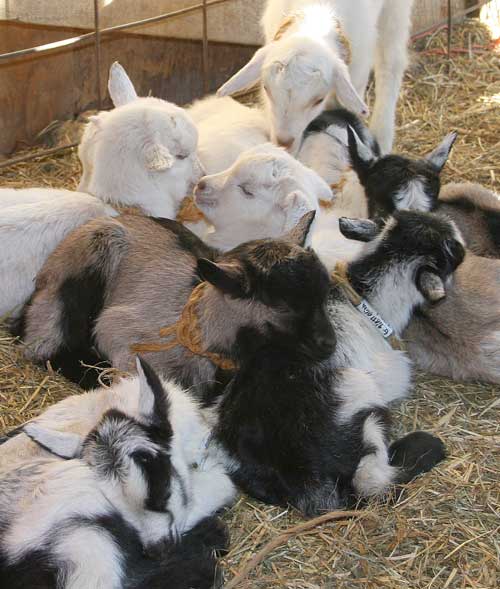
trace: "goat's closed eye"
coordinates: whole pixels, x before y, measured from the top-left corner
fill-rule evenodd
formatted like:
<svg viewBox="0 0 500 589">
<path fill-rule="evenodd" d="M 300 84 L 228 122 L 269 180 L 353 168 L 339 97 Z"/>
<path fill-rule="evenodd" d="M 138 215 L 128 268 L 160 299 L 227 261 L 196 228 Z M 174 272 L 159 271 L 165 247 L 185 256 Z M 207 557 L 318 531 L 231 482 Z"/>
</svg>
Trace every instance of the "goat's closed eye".
<svg viewBox="0 0 500 589">
<path fill-rule="evenodd" d="M 177 157 L 177 159 L 182 160 L 186 159 L 189 156 L 186 154 L 179 154 L 175 157 Z"/>
<path fill-rule="evenodd" d="M 318 98 L 312 101 L 312 106 L 314 107 L 318 106 L 323 102 L 324 98 L 323 96 L 322 98 Z"/>
<path fill-rule="evenodd" d="M 254 194 L 244 186 L 242 185 L 239 186 L 239 187 L 246 197 L 251 198 L 255 197 L 254 196 Z"/>
</svg>

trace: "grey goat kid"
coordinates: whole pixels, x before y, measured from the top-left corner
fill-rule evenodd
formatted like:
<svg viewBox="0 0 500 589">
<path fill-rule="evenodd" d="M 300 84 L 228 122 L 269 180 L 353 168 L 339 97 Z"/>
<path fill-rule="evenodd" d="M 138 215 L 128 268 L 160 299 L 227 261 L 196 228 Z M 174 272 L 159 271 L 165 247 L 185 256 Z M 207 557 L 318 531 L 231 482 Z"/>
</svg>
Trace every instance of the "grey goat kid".
<svg viewBox="0 0 500 589">
<path fill-rule="evenodd" d="M 389 445 L 390 404 L 405 397 L 409 391 L 411 376 L 409 359 L 404 352 L 392 348 L 387 339 L 392 330 L 399 336 L 418 307 L 442 294 L 451 281 L 453 272 L 462 261 L 464 253 L 461 237 L 453 223 L 427 213 L 403 211 L 395 213 L 382 228 L 373 221 L 341 218 L 340 228 L 345 237 L 368 242 L 357 259 L 340 269 L 337 265 L 334 284 L 329 293 L 328 310 L 337 338 L 336 349 L 328 358 L 312 361 L 301 353 L 293 338 L 280 338 L 272 334 L 262 337 L 250 330 L 239 333 L 240 368 L 226 389 L 219 407 L 220 420 L 215 429 L 218 438 L 234 461 L 233 478 L 248 493 L 268 503 L 291 504 L 309 515 L 338 508 L 348 500 L 383 495 L 395 484 L 402 483 L 431 468 L 444 457 L 444 446 L 438 438 L 423 432 L 414 432 Z"/>
<path fill-rule="evenodd" d="M 195 287 L 204 281 L 204 289 L 198 292 L 195 311 L 203 350 L 231 359 L 237 331 L 243 327 L 252 327 L 261 333 L 273 328 L 292 333 L 300 333 L 302 346 L 313 353 L 334 346 L 334 335 L 324 308 L 314 304 L 314 294 L 318 281 L 323 281 L 328 274 L 313 251 L 302 248 L 314 216 L 313 212 L 305 214 L 295 228 L 278 240 L 265 239 L 249 242 L 222 254 L 208 247 L 188 230 L 174 221 L 129 215 L 87 223 L 69 236 L 50 257 L 38 277 L 35 294 L 22 315 L 19 332 L 23 335 L 30 358 L 37 361 L 49 360 L 70 378 L 81 382 L 81 359 L 88 364 L 105 357 L 118 369 L 131 370 L 131 346 L 143 342 L 159 342 L 159 329 L 177 322 Z M 202 396 L 213 390 L 217 370 L 211 359 L 177 346 L 171 349 L 149 353 L 148 360 L 158 370 L 163 371 L 185 388 L 191 387 Z"/>
<path fill-rule="evenodd" d="M 59 589 L 169 587 L 211 587 L 214 579 L 215 563 L 210 542 L 224 542 L 225 534 L 218 520 L 205 520 L 184 537 L 187 505 L 185 474 L 170 458 L 173 432 L 169 417 L 169 399 L 155 373 L 143 360 L 137 367 L 141 384 L 137 415 L 132 417 L 116 409 L 107 411 L 85 438 L 73 433 L 48 429 L 36 423 L 27 423 L 23 432 L 55 456 L 16 464 L 12 468 L 0 471 L 0 585 L 10 589 L 28 587 Z"/>
</svg>

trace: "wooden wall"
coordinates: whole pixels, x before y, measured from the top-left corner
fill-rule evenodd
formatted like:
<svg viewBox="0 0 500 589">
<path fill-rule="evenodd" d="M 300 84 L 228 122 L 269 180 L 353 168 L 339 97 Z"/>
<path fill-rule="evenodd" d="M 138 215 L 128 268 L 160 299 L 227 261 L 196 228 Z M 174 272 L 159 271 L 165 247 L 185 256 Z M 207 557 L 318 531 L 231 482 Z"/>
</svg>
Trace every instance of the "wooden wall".
<svg viewBox="0 0 500 589">
<path fill-rule="evenodd" d="M 415 33 L 430 27 L 436 23 L 443 21 L 447 18 L 447 0 L 415 0 L 413 11 L 413 29 Z M 452 13 L 458 14 L 465 9 L 468 3 L 468 0 L 451 0 Z M 398 0 L 402 2 L 407 0 Z"/>
<path fill-rule="evenodd" d="M 16 60 L 0 63 L 0 154 L 6 154 L 22 144 L 31 142 L 38 132 L 53 121 L 71 118 L 85 110 L 96 107 L 94 45 L 88 42 L 76 46 Z M 140 95 L 150 94 L 184 104 L 203 95 L 202 62 L 201 42 L 122 33 L 102 38 L 101 51 L 101 88 L 103 96 L 108 100 L 106 86 L 109 67 L 113 61 L 119 60 L 130 75 Z M 53 28 L 0 21 L 0 53 L 51 42 L 80 34 L 81 30 L 66 28 Z M 255 47 L 231 44 L 211 43 L 209 49 L 211 91 L 215 91 L 231 74 L 245 64 L 255 51 Z"/>
</svg>

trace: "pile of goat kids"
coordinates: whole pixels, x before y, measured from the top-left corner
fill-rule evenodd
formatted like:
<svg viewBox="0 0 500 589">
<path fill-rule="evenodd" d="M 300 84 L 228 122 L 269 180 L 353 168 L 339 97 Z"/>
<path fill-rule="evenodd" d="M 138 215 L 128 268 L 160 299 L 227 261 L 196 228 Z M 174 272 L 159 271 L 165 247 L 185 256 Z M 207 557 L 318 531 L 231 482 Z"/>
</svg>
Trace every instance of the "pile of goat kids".
<svg viewBox="0 0 500 589">
<path fill-rule="evenodd" d="M 20 208 L 9 220 L 19 231 L 8 254 L 20 269 L 0 296 L 32 296 L 22 270 L 40 269 L 37 291 L 18 329 L 25 343 L 19 345 L 5 330 L 0 337 L 0 427 L 6 433 L 34 419 L 25 431 L 0 445 L 0 579 L 9 587 L 30 586 L 34 574 L 40 587 L 54 587 L 57 565 L 65 574 L 62 587 L 91 587 L 100 573 L 102 586 L 209 587 L 214 581 L 214 551 L 226 548 L 226 530 L 214 511 L 233 502 L 223 519 L 230 532 L 230 545 L 214 582 L 231 587 L 494 587 L 498 585 L 498 385 L 498 355 L 499 309 L 495 252 L 495 214 L 440 204 L 457 222 L 470 248 L 484 247 L 488 256 L 458 265 L 458 271 L 475 278 L 467 296 L 456 294 L 461 274 L 449 280 L 463 253 L 458 235 L 448 222 L 414 213 L 400 215 L 385 228 L 385 239 L 367 247 L 343 236 L 371 238 L 381 225 L 337 218 L 387 217 L 391 209 L 427 206 L 418 187 L 423 175 L 431 188 L 454 140 L 449 131 L 460 130 L 451 161 L 444 167 L 442 182 L 479 181 L 486 188 L 494 188 L 498 169 L 498 53 L 454 57 L 450 65 L 432 54 L 445 37 L 437 34 L 408 72 L 400 97 L 396 145 L 416 157 L 432 152 L 432 166 L 374 157 L 374 143 L 368 131 L 350 115 L 339 113 L 306 137 L 301 158 L 325 178 L 326 184 L 292 158 L 272 147 L 255 148 L 232 168 L 223 150 L 216 151 L 217 100 L 197 104 L 191 113 L 199 132 L 198 153 L 209 176 L 197 184 L 195 202 L 206 215 L 186 222 L 210 247 L 168 221 L 148 221 L 137 214 L 117 218 L 107 206 L 135 206 L 156 217 L 175 217 L 187 175 L 197 176 L 192 130 L 183 113 L 164 103 L 135 101 L 133 86 L 119 65 L 110 71 L 110 90 L 117 109 L 90 122 L 80 152 L 84 174 L 79 188 L 108 201 L 76 199 L 63 208 L 64 193 Z M 436 439 L 412 437 L 388 449 L 384 438 L 388 401 L 409 393 L 407 355 L 391 348 L 351 302 L 361 291 L 384 321 L 398 332 L 405 321 L 403 308 L 420 301 L 418 292 L 443 300 L 425 307 L 431 327 L 421 317 L 409 328 L 417 345 L 402 337 L 413 358 L 441 358 L 441 363 L 415 377 L 410 398 L 393 407 L 389 443 L 419 429 L 443 439 L 448 458 L 406 486 L 403 495 L 389 483 L 406 481 L 442 456 Z M 1 186 L 75 188 L 80 169 L 76 153 L 7 169 Z M 146 152 L 135 152 L 128 179 L 111 150 L 118 134 L 116 124 L 134 125 L 139 108 L 149 113 L 138 128 L 158 142 L 133 138 Z M 53 404 L 82 390 L 57 373 L 57 369 L 88 387 L 98 377 L 108 388 L 43 413 Z M 234 120 L 252 118 L 255 145 L 266 132 L 266 118 L 231 103 Z M 176 385 L 157 380 L 155 370 L 204 398 L 223 397 L 217 408 L 201 409 Z M 456 32 L 453 45 L 485 45 L 484 33 L 469 23 Z M 471 342 L 487 329 L 496 334 L 496 352 L 478 357 Z M 219 257 L 210 246 L 226 250 L 247 239 L 282 236 L 285 241 L 257 243 Z M 333 287 L 314 256 L 299 248 L 306 235 L 333 276 Z M 497 206 L 490 192 L 457 188 L 457 195 L 487 199 L 486 210 Z M 369 196 L 368 212 L 352 172 L 343 173 L 352 162 Z M 413 184 L 388 195 L 404 166 Z M 425 266 L 404 271 L 421 246 L 426 256 Z M 122 378 L 135 370 L 133 350 L 146 359 L 137 379 Z M 96 348 L 114 368 L 80 370 L 97 363 Z M 374 271 L 382 296 L 365 285 Z M 247 493 L 236 500 L 229 475 Z M 41 500 L 28 496 L 34 486 L 46 490 Z M 475 313 L 484 306 L 488 315 L 479 327 Z M 179 116 L 175 130 L 160 121 Z M 94 339 L 85 318 L 91 315 L 96 326 Z M 345 120 L 353 129 L 348 152 Z M 262 317 L 275 327 L 270 333 L 262 327 Z M 174 152 L 168 141 L 180 131 Z M 454 380 L 441 377 L 452 365 Z M 9 242 L 0 226 L 1 247 Z M 332 184 L 337 202 L 328 203 Z M 97 562 L 91 571 L 78 563 Z M 318 216 L 309 229 L 311 208 Z M 15 459 L 26 466 L 13 472 Z M 359 259 L 346 267 L 336 262 Z M 454 318 L 459 330 L 448 331 Z M 285 307 L 290 321 L 280 319 Z"/>
</svg>

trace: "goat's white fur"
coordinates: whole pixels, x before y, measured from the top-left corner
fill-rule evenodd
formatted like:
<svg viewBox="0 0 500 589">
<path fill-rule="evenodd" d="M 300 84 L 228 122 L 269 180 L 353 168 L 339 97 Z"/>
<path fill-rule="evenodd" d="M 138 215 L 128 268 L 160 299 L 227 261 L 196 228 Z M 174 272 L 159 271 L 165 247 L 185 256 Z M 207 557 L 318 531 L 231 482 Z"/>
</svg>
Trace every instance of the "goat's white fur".
<svg viewBox="0 0 500 589">
<path fill-rule="evenodd" d="M 78 151 L 84 171 L 78 188 L 107 202 L 140 207 L 146 214 L 174 219 L 181 202 L 204 172 L 197 155 L 198 134 L 196 128 L 185 110 L 169 102 L 153 97 L 138 98 L 132 83 L 121 66 L 116 62 L 111 68 L 108 86 L 111 97 L 117 108 L 109 112 L 102 112 L 91 118 L 84 132 Z"/>
<path fill-rule="evenodd" d="M 364 95 L 371 69 L 375 68 L 376 96 L 371 127 L 385 153 L 391 150 L 394 133 L 394 114 L 403 74 L 407 64 L 407 43 L 409 36 L 412 1 L 382 0 L 363 0 L 356 2 L 349 0 L 268 0 L 262 21 L 266 45 L 256 53 L 252 60 L 220 89 L 220 95 L 230 94 L 254 83 L 261 79 L 267 89 L 263 94 L 264 106 L 271 122 L 271 140 L 289 144 L 293 153 L 297 151 L 302 133 L 308 124 L 327 106 L 331 105 L 334 94 L 348 108 L 360 114 L 366 114 L 367 109 L 361 97 Z M 283 34 L 279 40 L 273 40 L 284 19 L 298 11 L 302 13 Z M 347 70 L 337 22 L 349 42 L 352 60 Z"/>
<path fill-rule="evenodd" d="M 67 190 L 42 188 L 14 189 L 5 188 L 0 190 L 0 266 L 0 316 L 17 311 L 33 292 L 35 277 L 49 255 L 67 234 L 80 225 L 95 217 L 117 215 L 116 211 L 90 195 Z"/>
<path fill-rule="evenodd" d="M 282 149 L 268 143 L 254 147 L 244 152 L 230 168 L 220 173 L 204 177 L 195 190 L 195 202 L 212 226 L 200 234 L 206 242 L 223 250 L 227 250 L 247 240 L 268 237 L 278 237 L 293 227 L 306 211 L 319 209 L 319 200 L 328 201 L 332 200 L 332 193 L 330 188 L 316 173 L 300 163 Z"/>
<path fill-rule="evenodd" d="M 189 529 L 206 516 L 211 514 L 231 501 L 234 495 L 234 488 L 226 473 L 226 456 L 214 442 L 209 443 L 212 422 L 216 418 L 211 410 L 201 410 L 196 401 L 171 381 L 162 381 L 168 393 L 170 404 L 169 418 L 174 432 L 171 455 L 172 463 L 184 479 L 189 496 L 187 506 L 177 506 L 176 515 L 179 531 Z M 75 434 L 82 438 L 95 426 L 106 411 L 114 407 L 126 414 L 138 418 L 145 410 L 139 406 L 140 390 L 140 376 L 122 380 L 108 389 L 99 389 L 84 394 L 71 396 L 52 406 L 29 424 L 43 429 Z M 0 446 L 0 472 L 10 468 L 15 464 L 26 463 L 34 459 L 52 456 L 23 433 L 12 438 Z"/>
<path fill-rule="evenodd" d="M 199 133 L 198 150 L 199 156 L 207 174 L 214 174 L 229 168 L 244 151 L 258 145 L 269 141 L 269 126 L 264 112 L 260 108 L 246 106 L 229 97 L 222 97 L 210 96 L 194 103 L 187 111 L 196 125 Z"/>
</svg>

